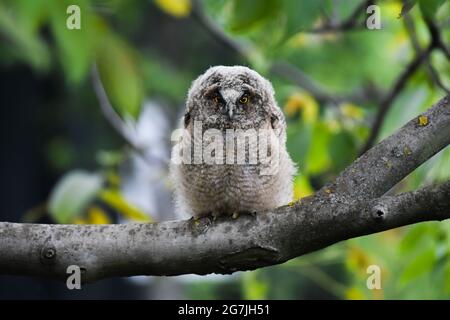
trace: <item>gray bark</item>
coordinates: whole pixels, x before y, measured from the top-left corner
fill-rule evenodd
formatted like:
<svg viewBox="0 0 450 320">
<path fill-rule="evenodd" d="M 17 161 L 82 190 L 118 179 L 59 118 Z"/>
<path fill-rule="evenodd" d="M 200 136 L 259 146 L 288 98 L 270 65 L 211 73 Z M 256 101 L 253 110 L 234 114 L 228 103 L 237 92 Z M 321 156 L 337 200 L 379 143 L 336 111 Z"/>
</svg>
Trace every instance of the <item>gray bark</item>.
<svg viewBox="0 0 450 320">
<path fill-rule="evenodd" d="M 423 114 L 428 120 L 427 125 L 420 125 L 417 117 L 413 119 L 395 133 L 364 154 L 346 169 L 337 179 L 320 190 L 315 194 L 296 203 L 267 212 L 241 216 L 237 219 L 221 218 L 215 221 L 204 219 L 198 222 L 191 220 L 144 224 L 135 223 L 116 225 L 59 225 L 0 223 L 0 274 L 11 274 L 55 277 L 65 279 L 68 265 L 79 265 L 83 271 L 83 281 L 90 282 L 112 276 L 229 273 L 240 270 L 248 270 L 284 262 L 292 258 L 314 251 L 343 240 L 418 222 L 450 218 L 450 181 L 415 191 L 392 196 L 382 196 L 409 173 L 450 143 L 450 99 L 448 95 Z"/>
</svg>

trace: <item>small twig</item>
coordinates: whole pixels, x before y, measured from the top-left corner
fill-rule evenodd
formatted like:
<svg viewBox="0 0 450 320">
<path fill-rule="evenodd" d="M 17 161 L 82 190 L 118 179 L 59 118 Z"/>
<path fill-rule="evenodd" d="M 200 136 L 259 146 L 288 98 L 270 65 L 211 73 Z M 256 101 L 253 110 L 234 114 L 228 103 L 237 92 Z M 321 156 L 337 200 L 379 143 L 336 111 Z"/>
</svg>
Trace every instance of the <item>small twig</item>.
<svg viewBox="0 0 450 320">
<path fill-rule="evenodd" d="M 217 40 L 226 47 L 232 51 L 238 54 L 241 58 L 248 59 L 249 49 L 244 46 L 244 45 L 228 36 L 226 33 L 205 14 L 202 4 L 199 0 L 192 0 L 192 11 L 191 15 L 213 38 Z"/>
<path fill-rule="evenodd" d="M 97 66 L 95 63 L 91 71 L 93 85 L 97 98 L 99 102 L 100 108 L 103 114 L 106 119 L 117 132 L 131 147 L 139 156 L 150 165 L 154 165 L 156 161 L 156 163 L 167 163 L 163 159 L 151 156 L 146 152 L 145 148 L 136 141 L 135 134 L 132 129 L 117 113 L 112 106 L 109 100 L 105 90 L 102 83 L 98 70 Z"/>
<path fill-rule="evenodd" d="M 424 19 L 431 37 L 431 46 L 434 48 L 440 49 L 449 61 L 450 61 L 450 51 L 442 39 L 441 31 L 434 21 L 429 17 L 424 15 Z"/>
<path fill-rule="evenodd" d="M 117 113 L 111 104 L 101 81 L 97 66 L 95 63 L 92 69 L 92 79 L 95 92 L 100 105 L 101 110 L 103 114 L 108 121 L 117 132 L 134 148 L 139 149 L 135 141 L 134 136 L 130 129 L 127 125 Z"/>
<path fill-rule="evenodd" d="M 365 21 L 359 21 L 361 14 L 365 13 L 368 6 L 374 4 L 375 0 L 366 0 L 361 3 L 350 15 L 348 18 L 343 21 L 336 23 L 332 21 L 331 23 L 327 23 L 322 26 L 312 29 L 306 30 L 303 32 L 310 33 L 315 33 L 338 32 L 343 32 L 353 30 L 357 30 L 365 28 Z"/>
<path fill-rule="evenodd" d="M 332 102 L 333 104 L 337 104 L 341 102 L 345 99 L 331 95 L 325 92 L 322 88 L 299 69 L 292 65 L 286 62 L 276 62 L 272 64 L 270 71 L 272 73 L 285 78 L 308 91 L 314 96 L 317 101 L 322 102 Z"/>
<path fill-rule="evenodd" d="M 450 61 L 450 53 L 442 39 L 441 33 L 439 28 L 431 18 L 424 16 L 424 19 L 431 37 L 430 43 L 425 50 L 421 50 L 420 45 L 415 34 L 415 30 L 412 26 L 412 21 L 408 21 L 408 14 L 404 15 L 406 26 L 410 34 L 413 45 L 416 51 L 416 56 L 409 64 L 397 79 L 393 87 L 381 102 L 374 123 L 373 123 L 369 137 L 359 153 L 360 155 L 364 153 L 372 147 L 378 135 L 385 117 L 388 111 L 392 105 L 395 99 L 405 86 L 407 81 L 415 72 L 422 63 L 426 64 L 433 81 L 447 93 L 449 92 L 447 88 L 442 83 L 437 73 L 434 69 L 429 60 L 431 52 L 435 49 L 440 49 Z"/>
<path fill-rule="evenodd" d="M 419 67 L 427 58 L 433 49 L 433 45 L 430 45 L 413 59 L 399 76 L 390 90 L 385 97 L 381 100 L 380 105 L 370 132 L 370 134 L 366 142 L 358 154 L 361 155 L 372 147 L 378 135 L 385 117 L 386 116 L 394 101 L 403 89 L 407 82 L 416 71 Z"/>
<path fill-rule="evenodd" d="M 407 31 L 412 45 L 417 55 L 420 55 L 422 51 L 417 35 L 415 25 L 412 19 L 409 14 L 405 14 L 403 17 L 404 24 Z M 446 88 L 439 76 L 438 72 L 434 68 L 431 62 L 431 58 L 432 57 L 428 56 L 425 62 L 426 69 L 429 76 L 433 82 L 436 86 L 441 88 L 445 93 L 450 93 L 450 90 Z"/>
<path fill-rule="evenodd" d="M 274 62 L 269 69 L 272 72 L 288 79 L 297 85 L 307 90 L 320 102 L 330 102 L 333 104 L 337 104 L 344 101 L 351 101 L 357 103 L 363 103 L 372 100 L 377 99 L 378 94 L 378 90 L 371 88 L 362 91 L 353 95 L 338 97 L 333 94 L 328 93 L 300 70 L 300 69 L 293 65 L 283 62 Z M 201 2 L 198 0 L 193 0 L 192 16 L 211 36 L 230 50 L 236 53 L 245 60 L 248 60 L 251 47 L 234 40 L 230 37 L 212 20 L 205 14 Z M 354 12 L 351 16 L 355 14 Z"/>
<path fill-rule="evenodd" d="M 417 55 L 418 54 L 420 53 L 422 49 L 419 42 L 414 22 L 409 14 L 405 14 L 404 16 L 403 14 L 403 20 L 407 33 L 408 31 L 409 38 L 414 49 Z"/>
<path fill-rule="evenodd" d="M 346 290 L 347 289 L 345 285 L 341 283 L 337 280 L 324 271 L 318 266 L 310 264 L 300 268 L 296 268 L 292 270 L 299 272 L 310 279 L 310 280 L 314 282 L 324 290 L 332 294 L 337 298 L 344 298 Z"/>
<path fill-rule="evenodd" d="M 450 19 L 448 19 L 440 23 L 439 27 L 443 29 L 448 28 L 446 27 L 450 27 Z"/>
<path fill-rule="evenodd" d="M 318 102 L 323 103 L 329 103 L 337 105 L 343 102 L 348 102 L 350 101 L 357 104 L 362 104 L 371 101 L 378 100 L 379 90 L 373 86 L 360 88 L 360 90 L 352 94 L 339 96 L 335 94 L 330 94 L 311 78 L 293 65 L 286 62 L 280 62 L 274 62 L 270 68 L 270 72 L 287 79 L 311 93 Z"/>
</svg>

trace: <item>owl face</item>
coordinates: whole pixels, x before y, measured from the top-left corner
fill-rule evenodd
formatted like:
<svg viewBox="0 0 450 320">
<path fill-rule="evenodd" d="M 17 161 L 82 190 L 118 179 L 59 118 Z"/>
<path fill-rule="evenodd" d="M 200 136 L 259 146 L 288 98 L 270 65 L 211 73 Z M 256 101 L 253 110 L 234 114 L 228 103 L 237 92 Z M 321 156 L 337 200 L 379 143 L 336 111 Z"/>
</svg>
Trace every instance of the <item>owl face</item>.
<svg viewBox="0 0 450 320">
<path fill-rule="evenodd" d="M 193 83 L 188 95 L 187 108 L 191 120 L 202 121 L 206 127 L 214 127 L 219 129 L 232 128 L 257 128 L 270 121 L 271 110 L 275 105 L 273 89 L 270 83 L 256 72 L 248 68 L 239 66 L 225 67 L 227 66 L 218 66 L 209 69 L 197 79 Z"/>
</svg>

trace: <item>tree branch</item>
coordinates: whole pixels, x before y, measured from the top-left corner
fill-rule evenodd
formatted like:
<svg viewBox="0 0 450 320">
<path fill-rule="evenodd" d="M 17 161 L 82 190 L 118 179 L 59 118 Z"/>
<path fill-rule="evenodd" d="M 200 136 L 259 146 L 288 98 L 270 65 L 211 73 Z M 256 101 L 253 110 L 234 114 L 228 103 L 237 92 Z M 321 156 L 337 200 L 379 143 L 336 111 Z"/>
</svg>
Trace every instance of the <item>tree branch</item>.
<svg viewBox="0 0 450 320">
<path fill-rule="evenodd" d="M 350 238 L 373 233 L 417 222 L 450 218 L 450 182 L 395 196 L 382 196 L 394 185 L 421 164 L 450 143 L 450 97 L 446 96 L 422 115 L 428 119 L 426 126 L 413 119 L 393 135 L 384 140 L 349 166 L 334 182 L 324 187 L 312 196 L 290 205 L 253 215 L 244 215 L 235 220 L 228 218 L 220 218 L 216 221 L 202 220 L 198 224 L 193 221 L 175 221 L 149 224 L 95 225 L 52 225 L 0 223 L 0 274 L 13 274 L 56 277 L 63 279 L 67 276 L 66 269 L 69 265 L 77 265 L 83 269 L 83 281 L 89 282 L 112 276 L 201 274 L 214 273 L 229 273 L 240 270 L 248 270 L 284 262 L 290 259 Z"/>
<path fill-rule="evenodd" d="M 362 14 L 366 12 L 367 7 L 368 7 L 376 2 L 373 0 L 367 0 L 360 3 L 350 15 L 348 18 L 343 21 L 336 23 L 328 23 L 319 27 L 312 29 L 303 31 L 309 33 L 317 33 L 338 32 L 342 32 L 361 29 L 366 28 L 365 21 L 358 21 Z"/>
<path fill-rule="evenodd" d="M 109 100 L 100 77 L 97 65 L 94 64 L 91 73 L 93 87 L 99 103 L 101 112 L 105 118 L 116 131 L 136 153 L 139 156 L 150 165 L 154 165 L 156 163 L 166 164 L 167 160 L 156 157 L 145 151 L 147 151 L 144 147 L 140 145 L 136 138 L 137 134 L 134 128 L 120 117 L 114 109 Z"/>
<path fill-rule="evenodd" d="M 309 92 L 320 103 L 331 103 L 335 105 L 344 102 L 350 101 L 357 104 L 362 104 L 371 101 L 377 100 L 380 94 L 377 88 L 371 86 L 367 88 L 363 88 L 356 92 L 349 95 L 345 95 L 341 96 L 329 93 L 312 79 L 295 66 L 286 62 L 279 61 L 281 62 L 274 62 L 270 69 L 270 73 L 286 79 Z"/>
<path fill-rule="evenodd" d="M 416 55 L 420 55 L 422 51 L 417 35 L 415 25 L 413 20 L 409 14 L 405 14 L 403 17 L 404 24 L 407 31 L 409 35 L 410 40 L 416 54 Z M 440 88 L 446 93 L 450 93 L 450 89 L 447 89 L 441 80 L 438 73 L 433 66 L 431 62 L 431 58 L 429 54 L 425 62 L 426 69 L 428 74 L 430 78 L 436 86 Z M 438 43 L 440 41 L 435 41 Z"/>
<path fill-rule="evenodd" d="M 420 190 L 400 194 L 396 196 L 384 196 L 373 201 L 370 213 L 376 219 L 385 221 L 390 220 L 390 223 L 395 223 L 400 226 L 417 222 L 417 220 L 411 220 L 413 217 L 422 218 L 422 221 L 427 221 L 431 214 L 432 219 L 441 220 L 450 218 L 450 203 L 449 199 L 450 193 L 450 180 L 440 185 L 431 186 Z"/>
<path fill-rule="evenodd" d="M 364 145 L 361 149 L 360 154 L 362 154 L 371 148 L 376 140 L 380 130 L 385 117 L 397 97 L 401 92 L 405 86 L 407 82 L 414 74 L 420 66 L 426 60 L 433 49 L 433 45 L 429 45 L 425 50 L 416 55 L 414 59 L 412 60 L 398 77 L 392 87 L 386 95 L 381 101 L 373 124 L 371 128 L 369 136 Z"/>
<path fill-rule="evenodd" d="M 249 49 L 243 44 L 231 38 L 215 23 L 205 13 L 201 1 L 197 0 L 192 0 L 192 11 L 191 15 L 212 37 L 222 44 L 227 48 L 236 53 L 242 58 L 246 60 L 248 59 Z"/>
<path fill-rule="evenodd" d="M 97 66 L 98 65 L 94 64 L 91 73 L 94 90 L 100 105 L 100 109 L 106 119 L 119 135 L 123 137 L 128 144 L 137 150 L 140 149 L 135 140 L 132 130 L 125 122 L 117 113 L 112 106 L 109 100 L 102 83 Z"/>
<path fill-rule="evenodd" d="M 441 50 L 448 60 L 450 60 L 450 51 L 442 39 L 441 31 L 432 18 L 424 15 L 424 19 L 431 37 L 431 46 L 433 46 L 433 48 L 437 48 Z"/>
<path fill-rule="evenodd" d="M 443 90 L 448 93 L 448 91 L 443 85 L 434 69 L 429 61 L 431 53 L 435 49 L 440 49 L 450 61 L 450 52 L 443 41 L 441 33 L 439 28 L 434 21 L 430 17 L 424 16 L 424 19 L 431 37 L 430 45 L 424 50 L 417 50 L 419 45 L 416 39 L 412 39 L 416 52 L 416 56 L 408 65 L 395 82 L 392 88 L 382 100 L 368 138 L 366 142 L 359 152 L 362 154 L 372 147 L 378 135 L 385 117 L 396 98 L 403 89 L 411 76 L 416 72 L 420 65 L 424 63 L 428 65 L 428 69 L 434 81 L 438 83 Z M 405 23 L 413 38 L 415 37 L 414 32 L 411 28 L 411 23 L 406 20 Z"/>
<path fill-rule="evenodd" d="M 411 120 L 394 134 L 388 137 L 361 156 L 336 179 L 337 188 L 341 194 L 354 195 L 368 199 L 381 196 L 388 191 L 422 163 L 441 150 L 450 143 L 450 95 L 447 95 L 420 116 Z M 419 122 L 419 117 L 426 120 L 426 124 Z"/>
<path fill-rule="evenodd" d="M 329 102 L 336 104 L 345 101 L 350 101 L 356 103 L 363 103 L 372 100 L 380 94 L 373 87 L 368 90 L 362 90 L 352 95 L 344 96 L 340 97 L 336 95 L 328 93 L 299 69 L 297 67 L 285 62 L 274 62 L 270 67 L 270 72 L 287 79 L 291 81 L 300 87 L 308 91 L 320 102 Z M 201 1 L 193 0 L 192 17 L 215 39 L 220 43 L 246 61 L 248 61 L 252 48 L 250 46 L 235 40 L 227 35 L 216 23 L 205 14 Z"/>
</svg>

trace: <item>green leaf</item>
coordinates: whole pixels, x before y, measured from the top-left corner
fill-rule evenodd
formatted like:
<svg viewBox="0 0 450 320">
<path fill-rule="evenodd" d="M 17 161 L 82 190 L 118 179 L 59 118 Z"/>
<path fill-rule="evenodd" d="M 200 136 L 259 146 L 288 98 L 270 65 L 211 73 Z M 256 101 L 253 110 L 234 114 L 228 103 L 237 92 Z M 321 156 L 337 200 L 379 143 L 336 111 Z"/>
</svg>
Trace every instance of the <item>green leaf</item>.
<svg viewBox="0 0 450 320">
<path fill-rule="evenodd" d="M 437 181 L 442 182 L 450 180 L 450 165 L 449 167 L 450 159 L 450 148 L 445 148 L 445 149 L 433 157 L 434 162 L 432 167 L 426 172 L 428 179 L 435 182 Z"/>
<path fill-rule="evenodd" d="M 231 20 L 229 24 L 231 31 L 236 32 L 243 32 L 266 21 L 271 18 L 277 14 L 281 6 L 279 1 L 275 0 L 234 0 L 232 3 L 232 9 Z"/>
<path fill-rule="evenodd" d="M 260 274 L 260 271 L 251 271 L 244 273 L 242 282 L 244 299 L 250 300 L 254 300 L 267 299 L 268 289 L 269 289 L 268 285 L 266 281 L 262 281 L 258 278 L 258 274 Z"/>
<path fill-rule="evenodd" d="M 165 99 L 171 99 L 174 103 L 179 104 L 184 102 L 186 91 L 190 84 L 194 75 L 187 73 L 185 73 L 178 68 L 176 68 L 168 62 L 161 56 L 147 54 L 143 57 L 142 66 L 142 71 L 144 79 L 145 88 L 150 95 L 155 95 L 164 96 Z M 158 77 L 154 77 L 154 75 L 158 75 Z"/>
<path fill-rule="evenodd" d="M 311 28 L 314 22 L 320 17 L 321 13 L 325 7 L 327 1 L 323 0 L 309 1 L 285 0 L 283 2 L 284 8 L 283 12 L 285 13 L 287 18 L 286 33 L 287 37 L 295 33 L 305 29 Z"/>
<path fill-rule="evenodd" d="M 139 71 L 137 58 L 135 54 L 127 44 L 121 39 L 111 34 L 105 34 L 103 38 L 98 40 L 100 41 L 96 59 L 100 75 L 107 94 L 110 99 L 113 106 L 123 117 L 131 117 L 137 119 L 143 102 L 143 88 L 142 79 Z"/>
<path fill-rule="evenodd" d="M 430 248 L 423 251 L 416 256 L 403 271 L 400 277 L 399 282 L 401 286 L 405 285 L 411 281 L 432 270 L 435 264 L 436 260 L 436 254 L 434 248 Z"/>
<path fill-rule="evenodd" d="M 308 156 L 306 162 L 306 172 L 309 174 L 316 174 L 325 171 L 329 166 L 331 161 L 329 156 L 326 151 L 329 145 L 330 136 L 329 132 L 324 124 L 319 123 L 315 123 L 313 128 L 312 139 L 308 152 Z"/>
<path fill-rule="evenodd" d="M 47 70 L 50 65 L 50 52 L 47 46 L 38 33 L 36 28 L 32 26 L 39 20 L 40 11 L 36 10 L 30 9 L 27 16 L 22 16 L 22 10 L 19 5 L 18 8 L 12 9 L 0 4 L 0 34 L 10 41 L 0 41 L 0 52 L 4 52 L 8 53 L 14 57 L 22 60 L 28 63 L 34 68 L 38 70 Z M 21 23 L 24 21 L 28 21 L 25 23 Z"/>
<path fill-rule="evenodd" d="M 90 68 L 92 62 L 95 42 L 98 37 L 96 25 L 93 22 L 90 10 L 86 1 L 77 1 L 77 4 L 80 8 L 80 19 L 81 29 L 75 29 L 71 30 L 67 28 L 66 21 L 69 16 L 66 12 L 67 8 L 74 1 L 68 0 L 59 0 L 49 6 L 50 18 L 50 25 L 56 44 L 59 59 L 68 80 L 72 82 L 79 82 L 84 79 Z"/>
<path fill-rule="evenodd" d="M 88 205 L 95 197 L 99 191 L 102 185 L 102 176 L 79 170 L 75 171 L 72 171 L 63 176 L 53 189 L 50 195 L 49 204 L 49 210 L 51 215 L 57 223 L 69 223 L 76 217 L 82 214 Z"/>
<path fill-rule="evenodd" d="M 49 2 L 51 0 L 41 0 L 37 1 L 21 0 L 16 0 L 11 3 L 16 10 L 17 16 L 17 21 L 21 26 L 23 28 L 32 33 L 38 34 L 39 28 L 45 23 L 48 17 L 48 7 L 54 4 Z"/>
<path fill-rule="evenodd" d="M 419 0 L 419 6 L 423 15 L 427 17 L 433 18 L 441 5 L 448 0 Z"/>
<path fill-rule="evenodd" d="M 305 165 L 306 159 L 311 141 L 312 131 L 312 125 L 305 125 L 301 123 L 289 123 L 287 129 L 287 147 L 289 152 L 295 163 L 299 166 L 299 170 L 302 171 Z"/>
<path fill-rule="evenodd" d="M 420 224 L 413 226 L 409 227 L 409 229 L 405 236 L 403 238 L 400 243 L 399 248 L 403 253 L 409 252 L 417 248 L 418 243 L 422 240 L 423 237 L 426 236 L 427 232 L 429 229 L 429 225 L 427 224 Z"/>
<path fill-rule="evenodd" d="M 125 155 L 120 151 L 100 150 L 99 150 L 96 155 L 96 161 L 102 166 L 108 167 L 109 166 L 116 166 L 123 162 L 125 158 Z"/>
<path fill-rule="evenodd" d="M 329 146 L 329 151 L 332 164 L 334 172 L 339 172 L 343 169 L 355 158 L 356 152 L 356 147 L 355 142 L 351 133 L 345 130 L 331 136 Z"/>
<path fill-rule="evenodd" d="M 450 260 L 449 258 L 445 266 L 444 273 L 444 289 L 446 293 L 450 294 Z"/>
</svg>

